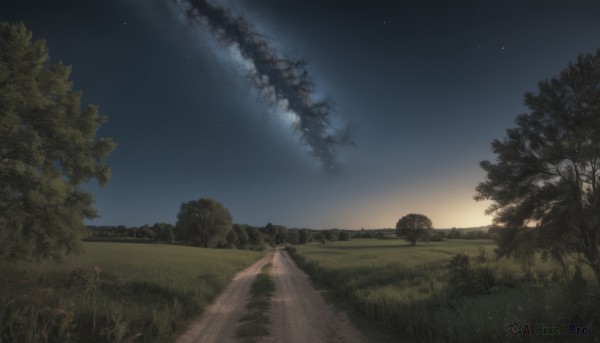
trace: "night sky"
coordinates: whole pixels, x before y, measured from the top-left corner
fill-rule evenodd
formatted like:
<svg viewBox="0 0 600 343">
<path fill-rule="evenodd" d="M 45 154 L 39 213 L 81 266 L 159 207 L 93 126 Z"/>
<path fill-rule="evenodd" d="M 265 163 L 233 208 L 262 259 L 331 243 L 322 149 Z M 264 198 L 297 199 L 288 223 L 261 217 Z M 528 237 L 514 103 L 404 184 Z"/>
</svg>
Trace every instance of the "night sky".
<svg viewBox="0 0 600 343">
<path fill-rule="evenodd" d="M 294 227 L 359 229 L 393 227 L 400 217 L 409 213 L 427 214 L 436 228 L 480 226 L 492 222 L 483 212 L 488 204 L 474 201 L 475 186 L 485 178 L 478 161 L 493 158 L 490 142 L 502 138 L 518 114 L 526 112 L 522 93 L 535 90 L 538 82 L 556 75 L 581 53 L 594 53 L 600 46 L 600 1 L 507 1 L 415 1 L 233 0 L 210 3 L 229 7 L 234 14 L 244 16 L 280 56 L 306 60 L 316 99 L 328 100 L 336 109 L 331 122 L 338 129 L 350 125 L 353 145 L 336 148 L 340 171 L 332 174 L 318 160 L 284 113 L 263 101 L 247 76 L 238 58 L 199 25 L 189 25 L 171 0 L 133 1 L 121 0 L 55 1 L 4 0 L 0 4 L 0 21 L 23 21 L 36 37 L 46 39 L 52 60 L 72 65 L 74 89 L 82 91 L 84 103 L 98 104 L 109 120 L 98 134 L 112 137 L 119 145 L 109 160 L 114 176 L 106 187 L 89 184 L 85 188 L 94 193 L 100 218 L 87 223 L 94 225 L 140 225 L 161 222 L 175 223 L 181 202 L 206 197 L 217 199 L 229 209 L 235 222 L 262 226 L 269 222 Z"/>
</svg>

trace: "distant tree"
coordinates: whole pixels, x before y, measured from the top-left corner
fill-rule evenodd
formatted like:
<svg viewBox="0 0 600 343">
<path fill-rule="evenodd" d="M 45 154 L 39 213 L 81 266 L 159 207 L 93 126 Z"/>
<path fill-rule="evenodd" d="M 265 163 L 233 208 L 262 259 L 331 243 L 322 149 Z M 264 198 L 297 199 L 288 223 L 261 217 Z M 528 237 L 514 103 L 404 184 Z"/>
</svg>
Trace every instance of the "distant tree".
<svg viewBox="0 0 600 343">
<path fill-rule="evenodd" d="M 237 236 L 237 242 L 235 243 L 238 248 L 247 249 L 249 245 L 249 239 L 248 234 L 246 230 L 246 225 L 238 224 L 233 224 L 233 229 L 235 232 Z"/>
<path fill-rule="evenodd" d="M 289 229 L 288 232 L 288 239 L 290 244 L 294 245 L 298 245 L 300 241 L 299 238 L 299 229 L 293 228 L 295 229 Z"/>
<path fill-rule="evenodd" d="M 349 233 L 345 231 L 341 231 L 338 236 L 338 239 L 341 241 L 348 241 L 352 238 L 351 237 Z"/>
<path fill-rule="evenodd" d="M 268 223 L 261 231 L 270 237 L 272 237 L 277 233 L 277 229 L 275 227 L 272 223 Z"/>
<path fill-rule="evenodd" d="M 462 234 L 461 234 L 460 230 L 459 230 L 455 227 L 453 227 L 448 233 L 447 238 L 452 239 L 458 239 L 462 238 Z"/>
<path fill-rule="evenodd" d="M 486 174 L 486 180 L 477 186 L 475 200 L 489 200 L 494 201 L 486 212 L 494 215 L 494 224 L 500 228 L 498 255 L 532 259 L 535 251 L 542 251 L 560 260 L 571 251 L 582 255 L 581 261 L 591 268 L 600 283 L 600 82 L 600 49 L 593 55 L 581 55 L 556 77 L 539 83 L 537 93 L 525 92 L 525 104 L 530 111 L 517 117 L 516 121 L 517 127 L 507 130 L 507 136 L 503 141 L 493 140 L 492 147 L 496 157 L 495 163 L 485 160 L 480 163 Z"/>
<path fill-rule="evenodd" d="M 445 238 L 444 237 L 443 233 L 437 230 L 432 230 L 432 233 L 430 239 L 432 241 L 441 241 Z"/>
<path fill-rule="evenodd" d="M 274 236 L 274 240 L 275 244 L 283 244 L 287 242 L 288 242 L 289 236 L 288 230 L 285 226 L 279 225 L 275 225 L 276 232 Z"/>
<path fill-rule="evenodd" d="M 132 227 L 128 229 L 128 234 L 127 236 L 131 238 L 136 238 L 137 234 L 137 232 L 138 228 L 136 227 Z"/>
<path fill-rule="evenodd" d="M 354 235 L 355 238 L 374 238 L 373 230 L 366 230 L 363 228 L 361 228 L 359 232 Z"/>
<path fill-rule="evenodd" d="M 123 225 L 120 225 L 115 228 L 115 236 L 122 237 L 126 237 L 128 232 L 127 228 Z"/>
<path fill-rule="evenodd" d="M 97 138 L 96 133 L 107 118 L 98 114 L 98 107 L 90 105 L 82 108 L 80 92 L 72 91 L 72 83 L 69 79 L 72 69 L 61 62 L 51 63 L 44 40 L 32 41 L 32 35 L 22 23 L 14 24 L 0 22 L 0 258 L 15 260 L 38 258 L 53 258 L 58 260 L 62 255 L 81 251 L 81 240 L 90 233 L 82 221 L 98 217 L 93 207 L 94 197 L 80 187 L 95 178 L 101 185 L 105 185 L 111 177 L 111 170 L 104 162 L 117 145 L 109 138 Z"/>
<path fill-rule="evenodd" d="M 311 235 L 314 241 L 321 242 L 319 243 L 324 244 L 328 241 L 327 240 L 324 235 L 322 231 L 321 232 L 317 232 Z"/>
<path fill-rule="evenodd" d="M 156 234 L 154 238 L 154 240 L 164 242 L 172 243 L 175 239 L 173 229 L 174 228 L 172 224 L 164 223 L 155 223 L 153 226 L 153 230 Z"/>
<path fill-rule="evenodd" d="M 249 243 L 254 246 L 260 246 L 264 245 L 264 239 L 262 234 L 258 228 L 250 226 L 247 226 L 246 229 L 247 234 L 249 238 Z"/>
<path fill-rule="evenodd" d="M 227 244 L 233 247 L 237 247 L 237 245 L 239 238 L 238 238 L 236 230 L 231 229 L 227 234 L 225 238 Z"/>
<path fill-rule="evenodd" d="M 141 238 L 154 239 L 155 235 L 156 235 L 153 229 L 148 225 L 145 225 L 141 227 L 136 231 L 136 238 Z"/>
<path fill-rule="evenodd" d="M 333 229 L 329 230 L 323 230 L 321 233 L 326 240 L 329 241 L 337 241 L 338 239 L 338 234 L 339 230 Z"/>
<path fill-rule="evenodd" d="M 311 234 L 308 229 L 304 229 L 304 228 L 299 230 L 299 244 L 306 244 L 311 242 L 312 240 Z"/>
<path fill-rule="evenodd" d="M 182 204 L 177 219 L 176 227 L 184 232 L 184 236 L 186 241 L 194 245 L 206 247 L 217 245 L 218 241 L 225 238 L 227 234 L 232 228 L 232 219 L 230 213 L 222 204 L 215 200 L 203 198 L 203 199 L 189 201 Z"/>
<path fill-rule="evenodd" d="M 415 246 L 417 240 L 426 236 L 430 234 L 431 230 L 433 229 L 431 220 L 427 216 L 420 214 L 409 214 L 401 218 L 400 218 L 396 225 L 396 235 L 405 237 L 412 244 L 410 245 Z"/>
</svg>

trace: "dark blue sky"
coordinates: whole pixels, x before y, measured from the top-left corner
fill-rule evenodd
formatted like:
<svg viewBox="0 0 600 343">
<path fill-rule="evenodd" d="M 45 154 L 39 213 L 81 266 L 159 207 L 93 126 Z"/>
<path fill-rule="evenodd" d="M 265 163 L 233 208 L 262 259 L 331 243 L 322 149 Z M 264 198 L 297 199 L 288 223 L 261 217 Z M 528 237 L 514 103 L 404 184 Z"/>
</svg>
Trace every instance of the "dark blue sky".
<svg viewBox="0 0 600 343">
<path fill-rule="evenodd" d="M 212 196 L 229 208 L 235 222 L 262 225 L 271 222 L 292 227 L 392 228 L 399 217 L 412 212 L 427 214 L 436 228 L 486 225 L 492 220 L 482 214 L 488 204 L 472 201 L 475 186 L 485 177 L 478 164 L 481 159 L 492 159 L 491 140 L 504 137 L 505 129 L 514 126 L 515 115 L 525 112 L 522 94 L 536 89 L 538 81 L 553 77 L 580 53 L 594 53 L 600 46 L 600 1 L 351 1 L 231 0 L 211 3 L 226 5 L 253 25 L 282 56 L 306 59 L 317 96 L 330 100 L 336 107 L 335 123 L 341 126 L 351 123 L 355 148 L 339 149 L 339 159 L 344 163 L 342 176 L 324 173 L 284 116 L 261 101 L 227 48 L 221 46 L 202 29 L 187 26 L 173 14 L 169 0 L 137 1 L 130 0 L 54 1 L 7 0 L 0 3 L 0 21 L 23 21 L 37 38 L 46 39 L 52 59 L 72 65 L 74 88 L 83 92 L 84 102 L 98 104 L 109 120 L 99 134 L 112 137 L 120 144 L 109 160 L 113 168 L 113 179 L 104 189 L 91 185 L 101 217 L 89 223 L 97 225 L 138 225 L 175 221 L 181 202 Z"/>
</svg>

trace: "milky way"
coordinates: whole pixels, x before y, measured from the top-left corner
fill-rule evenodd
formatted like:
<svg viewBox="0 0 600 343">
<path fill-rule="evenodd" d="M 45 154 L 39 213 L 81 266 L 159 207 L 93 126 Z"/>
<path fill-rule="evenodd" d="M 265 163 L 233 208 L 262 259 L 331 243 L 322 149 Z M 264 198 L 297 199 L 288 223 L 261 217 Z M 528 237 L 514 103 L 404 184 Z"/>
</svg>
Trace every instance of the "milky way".
<svg viewBox="0 0 600 343">
<path fill-rule="evenodd" d="M 334 127 L 331 121 L 332 107 L 328 101 L 314 100 L 315 85 L 310 81 L 305 61 L 301 59 L 290 59 L 279 56 L 266 39 L 253 28 L 243 17 L 234 15 L 230 10 L 210 4 L 205 0 L 175 0 L 179 9 L 184 12 L 188 24 L 198 24 L 207 30 L 223 45 L 238 53 L 247 64 L 247 75 L 262 96 L 270 105 L 281 109 L 288 114 L 294 130 L 298 133 L 310 152 L 327 172 L 338 172 L 341 166 L 336 148 L 345 145 L 352 144 L 349 135 L 349 125 L 342 129 Z"/>
</svg>

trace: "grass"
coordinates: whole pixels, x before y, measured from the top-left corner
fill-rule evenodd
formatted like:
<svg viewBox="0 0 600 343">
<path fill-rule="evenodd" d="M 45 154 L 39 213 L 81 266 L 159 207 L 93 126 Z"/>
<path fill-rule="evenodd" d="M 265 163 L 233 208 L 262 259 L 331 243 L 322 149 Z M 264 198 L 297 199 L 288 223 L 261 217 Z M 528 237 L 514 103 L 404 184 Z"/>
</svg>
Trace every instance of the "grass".
<svg viewBox="0 0 600 343">
<path fill-rule="evenodd" d="M 246 343 L 252 343 L 257 341 L 261 337 L 269 335 L 270 318 L 268 313 L 270 306 L 270 300 L 275 290 L 275 285 L 270 275 L 271 263 L 264 265 L 261 272 L 251 285 L 250 294 L 250 300 L 247 305 L 248 313 L 240 319 L 241 324 L 236 330 L 236 336 L 241 339 Z"/>
<path fill-rule="evenodd" d="M 349 242 L 338 242 L 321 245 L 304 245 L 289 249 L 292 256 L 320 287 L 327 289 L 337 303 L 343 304 L 354 314 L 358 326 L 367 330 L 373 341 L 387 342 L 409 339 L 420 342 L 501 342 L 513 339 L 509 332 L 509 325 L 515 322 L 548 325 L 573 324 L 591 329 L 598 325 L 600 299 L 597 284 L 586 280 L 593 280 L 588 269 L 579 275 L 583 280 L 576 281 L 574 270 L 566 279 L 558 265 L 548 261 L 537 260 L 530 275 L 526 275 L 518 263 L 508 259 L 496 260 L 493 253 L 494 243 L 486 240 L 451 240 L 440 242 L 420 243 L 414 248 L 400 240 L 355 239 Z M 518 336 L 520 341 L 548 341 L 548 336 Z M 595 335 L 562 337 L 562 341 L 591 339 Z M 458 253 L 469 261 L 462 264 L 458 260 L 450 267 L 451 262 Z"/>
<path fill-rule="evenodd" d="M 169 342 L 220 292 L 237 272 L 264 256 L 267 252 L 208 249 L 172 245 L 84 242 L 85 254 L 67 257 L 60 265 L 49 261 L 38 263 L 0 263 L 0 341 L 31 342 L 45 341 L 116 342 Z"/>
</svg>

